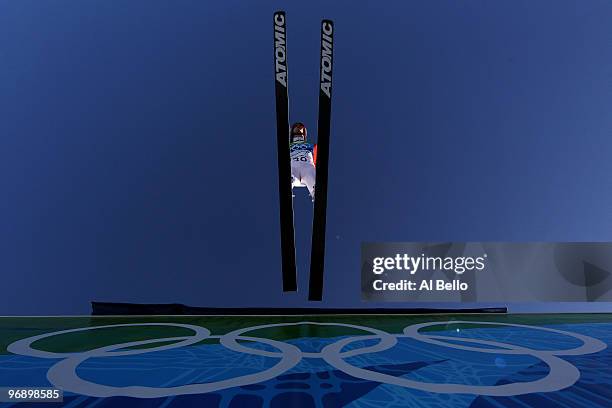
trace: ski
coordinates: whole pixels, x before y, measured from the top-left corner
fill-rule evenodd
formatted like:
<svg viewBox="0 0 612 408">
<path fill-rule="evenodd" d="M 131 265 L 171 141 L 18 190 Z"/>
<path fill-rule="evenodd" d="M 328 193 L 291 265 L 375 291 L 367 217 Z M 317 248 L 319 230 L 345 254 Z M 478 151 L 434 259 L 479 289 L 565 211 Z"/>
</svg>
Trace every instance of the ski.
<svg viewBox="0 0 612 408">
<path fill-rule="evenodd" d="M 310 265 L 309 290 L 308 300 L 317 301 L 322 300 L 324 277 L 324 266 L 327 200 L 330 133 L 332 85 L 333 39 L 334 26 L 332 20 L 323 20 L 321 24 L 320 82 L 319 90 L 317 154 L 315 196 Z"/>
<path fill-rule="evenodd" d="M 282 258 L 282 279 L 283 291 L 297 291 L 297 283 L 294 224 L 293 201 L 291 183 L 291 168 L 289 152 L 289 110 L 286 29 L 286 14 L 282 11 L 276 11 L 274 15 L 274 55 L 275 77 L 275 88 L 277 131 L 277 149 L 279 186 L 281 254 Z"/>
</svg>

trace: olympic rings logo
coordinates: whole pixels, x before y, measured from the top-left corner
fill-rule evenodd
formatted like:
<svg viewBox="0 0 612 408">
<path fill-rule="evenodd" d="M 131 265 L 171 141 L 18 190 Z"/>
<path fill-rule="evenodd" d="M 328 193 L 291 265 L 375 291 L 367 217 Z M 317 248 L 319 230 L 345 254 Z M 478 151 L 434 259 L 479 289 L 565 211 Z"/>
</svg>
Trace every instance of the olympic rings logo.
<svg viewBox="0 0 612 408">
<path fill-rule="evenodd" d="M 206 328 L 190 324 L 168 323 L 142 323 L 96 326 L 66 330 L 43 334 L 16 341 L 7 347 L 8 352 L 19 355 L 60 360 L 49 369 L 46 377 L 55 387 L 79 394 L 97 397 L 126 396 L 140 398 L 155 398 L 180 395 L 205 393 L 267 381 L 280 375 L 291 369 L 304 358 L 320 358 L 332 366 L 356 378 L 436 393 L 461 393 L 494 396 L 508 396 L 538 392 L 557 391 L 573 385 L 580 377 L 580 372 L 576 367 L 558 356 L 574 356 L 599 352 L 607 347 L 602 341 L 588 336 L 551 328 L 497 322 L 463 321 L 430 322 L 406 326 L 401 334 L 391 334 L 381 330 L 352 324 L 305 321 L 292 323 L 275 323 L 238 329 L 224 335 L 214 335 Z M 235 352 L 280 359 L 275 365 L 265 370 L 255 373 L 208 383 L 199 383 L 170 387 L 157 387 L 137 386 L 117 387 L 94 383 L 80 378 L 76 372 L 79 365 L 90 358 L 134 355 L 174 349 L 195 344 L 206 339 L 218 339 L 221 345 Z M 347 362 L 346 358 L 385 351 L 395 346 L 399 338 L 410 338 L 426 343 L 461 350 L 485 353 L 513 355 L 530 355 L 539 359 L 549 367 L 549 374 L 535 381 L 494 385 L 475 385 L 444 383 L 428 383 L 390 375 L 358 367 Z M 194 331 L 194 336 L 151 339 L 104 346 L 84 352 L 58 353 L 32 349 L 33 342 L 58 335 L 99 329 L 136 326 L 164 326 L 184 328 Z M 556 350 L 540 350 L 494 341 L 420 333 L 422 329 L 433 325 L 471 324 L 505 326 L 534 329 L 572 337 L 582 342 L 581 346 L 572 349 Z M 248 332 L 261 329 L 297 325 L 339 326 L 365 331 L 371 334 L 344 338 L 325 346 L 318 352 L 305 352 L 291 344 L 266 338 L 247 336 Z M 272 351 L 252 348 L 238 342 L 239 340 L 267 344 L 278 351 Z M 343 351 L 348 345 L 365 340 L 379 340 L 374 345 Z M 140 349 L 129 348 L 169 342 L 174 343 Z M 483 348 L 467 344 L 490 346 Z"/>
</svg>

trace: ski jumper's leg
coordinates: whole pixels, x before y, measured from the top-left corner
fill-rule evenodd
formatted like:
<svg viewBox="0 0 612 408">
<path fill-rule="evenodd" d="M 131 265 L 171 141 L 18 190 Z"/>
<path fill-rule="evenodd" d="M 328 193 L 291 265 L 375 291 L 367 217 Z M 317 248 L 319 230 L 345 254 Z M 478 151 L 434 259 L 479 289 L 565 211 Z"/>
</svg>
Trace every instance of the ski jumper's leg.
<svg viewBox="0 0 612 408">
<path fill-rule="evenodd" d="M 292 159 L 291 162 L 292 187 L 292 188 L 301 185 L 300 180 L 301 177 L 300 172 L 300 164 L 299 162 Z"/>
<path fill-rule="evenodd" d="M 314 202 L 315 196 L 316 169 L 312 163 L 308 163 L 303 166 L 301 170 L 302 182 L 308 189 L 312 199 Z"/>
</svg>

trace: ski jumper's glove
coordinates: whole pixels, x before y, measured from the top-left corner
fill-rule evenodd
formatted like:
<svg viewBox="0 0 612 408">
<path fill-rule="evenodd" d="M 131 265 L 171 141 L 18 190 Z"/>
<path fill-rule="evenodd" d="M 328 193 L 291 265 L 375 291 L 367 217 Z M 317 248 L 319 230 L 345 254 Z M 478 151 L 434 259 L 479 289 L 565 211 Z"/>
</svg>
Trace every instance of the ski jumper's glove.
<svg viewBox="0 0 612 408">
<path fill-rule="evenodd" d="M 317 144 L 315 144 L 313 148 L 313 161 L 316 168 L 317 158 Z"/>
</svg>

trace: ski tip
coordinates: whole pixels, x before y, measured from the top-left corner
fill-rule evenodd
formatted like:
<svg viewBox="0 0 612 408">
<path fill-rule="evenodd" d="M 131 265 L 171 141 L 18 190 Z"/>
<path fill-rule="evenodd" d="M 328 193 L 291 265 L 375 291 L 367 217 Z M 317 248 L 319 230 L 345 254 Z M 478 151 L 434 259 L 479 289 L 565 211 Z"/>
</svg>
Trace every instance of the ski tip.
<svg viewBox="0 0 612 408">
<path fill-rule="evenodd" d="M 276 11 L 275 11 L 273 15 L 273 20 L 275 25 L 284 26 L 285 24 L 286 16 L 284 11 L 280 10 Z"/>
<path fill-rule="evenodd" d="M 297 282 L 296 280 L 292 280 L 291 282 L 284 280 L 283 283 L 283 292 L 296 292 L 298 291 Z"/>
</svg>

